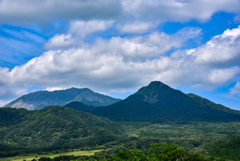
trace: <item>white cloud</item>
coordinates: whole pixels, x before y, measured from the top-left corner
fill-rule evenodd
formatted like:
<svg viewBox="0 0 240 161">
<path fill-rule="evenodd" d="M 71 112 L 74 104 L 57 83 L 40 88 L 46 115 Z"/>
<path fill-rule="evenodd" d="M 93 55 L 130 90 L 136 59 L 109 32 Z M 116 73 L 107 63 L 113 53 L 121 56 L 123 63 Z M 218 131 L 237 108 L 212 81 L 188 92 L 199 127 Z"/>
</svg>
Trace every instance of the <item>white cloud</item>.
<svg viewBox="0 0 240 161">
<path fill-rule="evenodd" d="M 56 87 L 49 87 L 44 90 L 49 91 L 53 91 L 64 90 L 68 88 Z"/>
<path fill-rule="evenodd" d="M 5 97 L 7 91 L 9 96 L 18 95 L 13 90 L 25 92 L 24 89 L 37 85 L 43 88 L 51 90 L 55 87 L 65 88 L 74 86 L 81 87 L 87 87 L 93 90 L 101 92 L 134 91 L 153 80 L 159 80 L 171 85 L 184 85 L 204 89 L 210 89 L 218 87 L 235 80 L 240 73 L 239 51 L 239 36 L 238 32 L 240 27 L 230 30 L 226 30 L 223 34 L 213 37 L 210 41 L 205 44 L 193 49 L 183 50 L 179 50 L 173 53 L 169 56 L 164 53 L 174 48 L 180 48 L 187 40 L 199 35 L 202 30 L 186 28 L 173 35 L 168 35 L 164 33 L 153 32 L 148 35 L 140 36 L 131 36 L 123 38 L 119 37 L 113 37 L 109 39 L 104 39 L 98 38 L 91 44 L 84 43 L 83 41 L 77 46 L 65 48 L 64 46 L 56 50 L 49 50 L 42 55 L 31 60 L 22 66 L 18 66 L 10 71 L 6 68 L 0 68 L 0 88 L 4 89 L 0 94 L 1 98 Z M 71 34 L 71 30 L 65 34 Z M 68 38 L 78 40 L 73 37 Z M 229 65 L 230 62 L 236 62 L 232 64 Z"/>
<path fill-rule="evenodd" d="M 141 0 L 126 0 L 124 1 L 123 2 L 123 8 L 125 12 L 134 17 L 138 19 L 148 20 L 163 21 L 178 21 L 182 22 L 192 20 L 192 19 L 201 21 L 205 21 L 211 18 L 212 14 L 219 11 L 230 12 L 235 13 L 239 13 L 240 9 L 240 2 L 237 0 L 228 0 L 230 1 L 222 0 L 217 1 L 199 0 L 171 0 L 165 1 L 147 0 L 149 1 Z"/>
<path fill-rule="evenodd" d="M 80 38 L 85 38 L 86 36 L 95 32 L 101 31 L 105 31 L 107 29 L 112 26 L 113 21 L 104 21 L 96 20 L 93 20 L 89 21 L 72 21 L 70 24 L 70 30 L 69 32 L 73 34 L 82 37 Z"/>
<path fill-rule="evenodd" d="M 4 101 L 0 100 L 0 107 L 4 107 L 5 105 L 9 103 L 9 101 Z"/>
<path fill-rule="evenodd" d="M 240 25 L 239 27 L 231 30 L 228 29 L 222 34 L 214 37 L 204 45 L 198 47 L 196 51 L 192 53 L 195 63 L 209 65 L 220 65 L 224 66 L 229 65 L 239 65 L 240 59 Z"/>
<path fill-rule="evenodd" d="M 140 34 L 148 32 L 152 28 L 156 26 L 157 25 L 149 22 L 135 22 L 133 23 L 129 23 L 122 25 L 118 25 L 117 27 L 120 32 L 125 33 Z"/>
<path fill-rule="evenodd" d="M 237 82 L 235 86 L 234 87 L 230 89 L 230 94 L 232 95 L 236 94 L 240 95 L 240 82 Z"/>
<path fill-rule="evenodd" d="M 60 48 L 68 47 L 74 43 L 74 42 L 71 38 L 73 37 L 69 34 L 65 35 L 66 34 L 57 34 L 55 35 L 50 39 L 48 43 L 46 43 L 45 48 L 49 49 Z"/>
<path fill-rule="evenodd" d="M 217 84 L 223 84 L 227 82 L 227 81 L 232 79 L 240 72 L 240 68 L 238 67 L 232 67 L 234 68 L 220 69 L 216 69 L 212 71 L 209 75 L 209 76 L 208 80 L 212 83 Z"/>
<path fill-rule="evenodd" d="M 44 44 L 47 49 L 54 49 L 71 47 L 76 46 L 80 46 L 80 44 L 83 44 L 84 39 L 94 33 L 98 32 L 105 31 L 112 26 L 113 21 L 104 21 L 93 20 L 89 21 L 72 21 L 70 24 L 70 28 L 67 34 L 57 34 L 50 39 L 48 43 Z"/>
</svg>

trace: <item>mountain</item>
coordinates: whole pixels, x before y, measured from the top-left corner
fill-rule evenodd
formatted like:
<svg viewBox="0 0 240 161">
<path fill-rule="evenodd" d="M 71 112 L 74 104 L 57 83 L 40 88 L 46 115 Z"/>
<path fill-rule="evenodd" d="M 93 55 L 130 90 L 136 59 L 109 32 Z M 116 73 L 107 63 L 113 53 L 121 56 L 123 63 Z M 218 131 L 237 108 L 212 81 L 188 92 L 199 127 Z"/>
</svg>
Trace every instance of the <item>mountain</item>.
<svg viewBox="0 0 240 161">
<path fill-rule="evenodd" d="M 89 112 L 96 108 L 95 106 L 88 105 L 81 102 L 73 101 L 75 102 L 71 102 L 65 105 L 64 107 L 69 107 L 76 110 L 80 111 Z"/>
<path fill-rule="evenodd" d="M 76 88 L 70 88 L 70 89 L 54 91 L 39 91 L 31 93 L 24 95 L 10 103 L 4 106 L 5 107 L 20 108 L 25 108 L 29 110 L 38 110 L 50 105 L 58 105 L 63 106 L 70 102 L 77 101 L 82 102 L 89 105 L 96 106 L 106 106 L 114 103 L 118 101 L 120 101 L 120 99 L 116 99 L 108 96 L 93 92 L 93 91 L 87 88 L 80 89 Z"/>
<path fill-rule="evenodd" d="M 43 109 L 34 111 L 27 111 L 26 109 L 4 108 L 0 108 L 0 114 L 4 113 L 8 115 L 7 117 L 1 115 L 0 118 L 1 122 L 0 135 L 0 148 L 2 144 L 3 144 L 14 149 L 48 149 L 71 148 L 80 148 L 84 146 L 89 146 L 87 147 L 95 146 L 96 144 L 100 145 L 110 141 L 118 140 L 121 135 L 123 131 L 123 126 L 117 123 L 113 122 L 106 118 L 95 116 L 89 113 L 78 111 L 67 107 L 55 106 L 48 106 Z M 12 116 L 10 118 L 17 116 L 13 122 L 8 122 L 8 116 Z M 6 150 L 9 151 L 9 148 Z"/>
<path fill-rule="evenodd" d="M 238 111 L 232 110 L 228 108 L 221 105 L 216 104 L 208 100 L 192 94 L 185 94 L 178 90 L 173 89 L 163 83 L 158 81 L 154 81 L 147 86 L 140 89 L 134 94 L 130 96 L 124 100 L 120 101 L 108 106 L 104 107 L 98 107 L 91 111 L 94 115 L 105 117 L 115 121 L 139 121 L 164 122 L 179 122 L 177 123 L 204 121 L 210 122 L 219 121 L 240 121 L 240 115 Z"/>
</svg>

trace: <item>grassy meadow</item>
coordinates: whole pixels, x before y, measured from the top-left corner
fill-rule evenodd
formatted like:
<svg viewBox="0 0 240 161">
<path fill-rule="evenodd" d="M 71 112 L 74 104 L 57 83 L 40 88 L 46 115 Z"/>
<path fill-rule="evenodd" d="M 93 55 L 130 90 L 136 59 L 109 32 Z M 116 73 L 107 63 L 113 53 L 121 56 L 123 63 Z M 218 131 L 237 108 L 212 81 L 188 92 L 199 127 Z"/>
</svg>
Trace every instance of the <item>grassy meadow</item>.
<svg viewBox="0 0 240 161">
<path fill-rule="evenodd" d="M 24 161 L 22 160 L 31 161 L 33 159 L 37 159 L 41 157 L 48 157 L 53 158 L 59 156 L 67 155 L 68 156 L 74 155 L 75 156 L 90 156 L 95 154 L 95 152 L 99 152 L 103 150 L 91 150 L 85 151 L 75 150 L 77 151 L 68 152 L 64 152 L 56 154 L 48 153 L 49 154 L 44 154 L 40 155 L 35 153 L 27 155 L 22 155 L 21 157 L 21 155 L 13 157 L 10 157 L 0 158 L 0 161 Z"/>
</svg>

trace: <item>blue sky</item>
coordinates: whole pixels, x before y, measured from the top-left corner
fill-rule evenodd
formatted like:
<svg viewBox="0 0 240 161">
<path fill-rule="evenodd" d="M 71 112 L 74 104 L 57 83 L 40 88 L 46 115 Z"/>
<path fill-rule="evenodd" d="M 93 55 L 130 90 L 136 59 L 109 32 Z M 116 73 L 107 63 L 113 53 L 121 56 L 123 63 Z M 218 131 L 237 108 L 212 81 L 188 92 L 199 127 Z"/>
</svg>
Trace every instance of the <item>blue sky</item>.
<svg viewBox="0 0 240 161">
<path fill-rule="evenodd" d="M 16 0 L 9 1 L 1 0 L 0 6 L 0 107 L 24 94 L 39 90 L 55 90 L 73 87 L 87 87 L 97 92 L 120 98 L 124 98 L 137 91 L 140 87 L 148 85 L 152 81 L 157 80 L 186 93 L 194 93 L 231 108 L 240 110 L 240 0 L 207 1 L 197 0 L 173 0 L 167 1 L 157 0 L 88 0 L 84 1 L 76 0 L 45 0 L 41 1 L 24 0 L 20 1 Z"/>
</svg>

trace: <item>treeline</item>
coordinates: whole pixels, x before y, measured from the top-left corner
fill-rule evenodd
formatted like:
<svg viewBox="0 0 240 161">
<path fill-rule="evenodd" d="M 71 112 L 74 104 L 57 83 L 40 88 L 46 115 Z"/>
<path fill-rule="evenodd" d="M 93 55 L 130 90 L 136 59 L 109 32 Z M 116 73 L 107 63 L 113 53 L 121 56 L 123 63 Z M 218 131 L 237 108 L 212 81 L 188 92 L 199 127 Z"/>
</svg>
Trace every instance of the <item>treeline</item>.
<svg viewBox="0 0 240 161">
<path fill-rule="evenodd" d="M 226 161 L 226 159 L 222 158 L 209 157 L 201 156 L 200 154 L 196 153 L 190 153 L 184 150 L 184 149 L 173 144 L 154 144 L 148 149 L 147 153 L 142 150 L 136 149 L 129 149 L 124 151 L 120 151 L 115 154 L 112 155 L 108 158 L 103 158 L 97 154 L 93 156 L 81 156 L 77 157 L 73 156 L 61 156 L 51 159 L 48 157 L 42 157 L 37 160 L 39 161 L 71 161 L 69 160 L 74 161 L 73 160 L 77 161 L 88 160 L 93 161 L 97 160 L 104 161 L 160 161 L 174 161 L 178 160 L 191 161 Z M 36 159 L 31 160 L 36 161 Z"/>
</svg>

